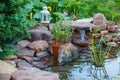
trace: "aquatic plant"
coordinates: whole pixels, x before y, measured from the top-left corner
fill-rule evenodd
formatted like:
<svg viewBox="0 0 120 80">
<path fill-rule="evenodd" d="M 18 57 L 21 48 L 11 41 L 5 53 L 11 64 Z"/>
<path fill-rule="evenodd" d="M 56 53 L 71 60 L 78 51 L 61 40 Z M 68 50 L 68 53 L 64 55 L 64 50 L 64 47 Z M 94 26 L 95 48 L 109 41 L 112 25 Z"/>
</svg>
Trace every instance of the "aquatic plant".
<svg viewBox="0 0 120 80">
<path fill-rule="evenodd" d="M 98 42 L 97 44 L 94 38 L 94 37 L 91 36 L 91 49 L 92 59 L 92 63 L 96 66 L 103 66 L 105 62 L 106 58 L 110 52 L 111 51 L 111 47 L 110 47 L 106 45 L 105 46 L 105 41 L 103 35 L 102 35 L 99 41 Z"/>
</svg>

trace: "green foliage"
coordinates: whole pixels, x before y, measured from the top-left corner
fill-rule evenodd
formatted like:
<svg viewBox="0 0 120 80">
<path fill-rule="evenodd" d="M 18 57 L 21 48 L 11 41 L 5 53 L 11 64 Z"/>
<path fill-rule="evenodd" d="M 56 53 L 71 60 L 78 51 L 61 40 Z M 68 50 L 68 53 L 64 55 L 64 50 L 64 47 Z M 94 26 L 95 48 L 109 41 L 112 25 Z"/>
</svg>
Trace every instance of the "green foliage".
<svg viewBox="0 0 120 80">
<path fill-rule="evenodd" d="M 26 10 L 24 6 L 32 0 L 4 0 L 0 1 L 0 47 L 1 47 L 3 51 L 1 52 L 0 53 L 0 58 L 5 58 L 3 57 L 8 56 L 14 54 L 16 51 L 9 45 L 6 44 L 10 44 L 17 41 L 18 40 L 22 39 L 26 37 L 29 37 L 30 36 L 28 31 L 28 27 L 35 25 L 36 21 L 34 20 L 30 20 L 29 18 L 29 14 L 28 10 Z"/>
<path fill-rule="evenodd" d="M 92 17 L 93 15 L 97 13 L 102 13 L 106 15 L 104 16 L 106 16 L 108 20 L 113 20 L 119 22 L 120 20 L 120 10 L 119 12 L 120 7 L 119 5 L 120 1 L 118 0 L 33 0 L 30 2 L 32 3 L 27 6 L 32 9 L 29 10 L 33 12 L 34 12 L 34 18 L 38 19 L 39 21 L 40 16 L 40 12 L 42 9 L 42 7 L 46 5 L 47 6 L 51 7 L 50 14 L 51 12 L 51 22 L 55 22 L 59 21 L 59 17 L 61 17 L 55 14 L 57 13 L 59 13 L 64 14 L 62 13 L 67 12 L 69 17 L 71 18 L 69 19 L 74 19 L 73 15 L 76 15 L 77 17 L 77 19 L 84 18 Z"/>
<path fill-rule="evenodd" d="M 59 22 L 55 24 L 52 29 L 52 32 L 54 40 L 59 43 L 64 43 L 64 41 L 67 41 L 71 39 L 72 33 L 74 31 L 71 31 L 70 26 L 63 26 L 61 22 Z"/>
<path fill-rule="evenodd" d="M 0 4 L 0 44 L 8 43 L 12 43 L 10 42 L 13 41 L 29 36 L 28 29 L 28 27 L 32 26 L 34 24 L 34 20 L 30 20 L 29 17 L 28 13 L 29 13 L 28 11 L 24 9 L 24 5 L 29 2 L 29 0 L 23 1 L 25 0 L 18 0 L 20 1 L 12 0 L 4 0 L 6 1 L 1 1 Z"/>
<path fill-rule="evenodd" d="M 0 59 L 3 59 L 8 56 L 14 55 L 14 54 L 18 51 L 13 48 L 12 47 L 10 44 L 5 44 L 1 47 L 3 47 L 2 51 L 0 51 Z"/>
</svg>

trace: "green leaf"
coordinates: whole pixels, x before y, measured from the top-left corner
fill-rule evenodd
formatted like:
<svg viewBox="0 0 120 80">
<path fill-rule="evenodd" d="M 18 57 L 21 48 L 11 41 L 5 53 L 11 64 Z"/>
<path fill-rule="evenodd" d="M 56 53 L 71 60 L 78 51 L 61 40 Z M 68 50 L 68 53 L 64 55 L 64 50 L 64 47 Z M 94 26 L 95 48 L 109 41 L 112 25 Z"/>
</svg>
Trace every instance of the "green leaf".
<svg viewBox="0 0 120 80">
<path fill-rule="evenodd" d="M 33 17 L 39 19 L 41 18 L 41 12 L 42 11 L 38 10 L 37 11 L 34 15 Z"/>
</svg>

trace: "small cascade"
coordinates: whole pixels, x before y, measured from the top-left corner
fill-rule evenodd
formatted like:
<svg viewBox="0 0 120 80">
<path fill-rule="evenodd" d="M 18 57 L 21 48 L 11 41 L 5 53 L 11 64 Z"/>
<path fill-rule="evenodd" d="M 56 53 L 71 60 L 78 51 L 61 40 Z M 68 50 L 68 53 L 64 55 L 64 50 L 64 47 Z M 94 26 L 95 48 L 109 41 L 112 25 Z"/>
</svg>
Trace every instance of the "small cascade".
<svg viewBox="0 0 120 80">
<path fill-rule="evenodd" d="M 85 30 L 84 29 L 80 29 L 79 32 L 81 36 L 81 40 L 85 40 Z"/>
</svg>

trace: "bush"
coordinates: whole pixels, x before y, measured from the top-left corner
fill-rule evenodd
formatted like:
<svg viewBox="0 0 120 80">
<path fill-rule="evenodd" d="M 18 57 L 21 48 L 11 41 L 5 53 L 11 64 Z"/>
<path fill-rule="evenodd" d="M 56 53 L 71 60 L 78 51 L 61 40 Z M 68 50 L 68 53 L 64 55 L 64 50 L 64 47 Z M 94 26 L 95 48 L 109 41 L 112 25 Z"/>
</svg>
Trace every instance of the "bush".
<svg viewBox="0 0 120 80">
<path fill-rule="evenodd" d="M 37 22 L 34 19 L 30 20 L 29 17 L 29 13 L 25 8 L 24 6 L 32 0 L 1 0 L 0 3 L 0 47 L 1 47 L 3 51 L 1 52 L 0 53 L 0 58 L 2 58 L 6 56 L 6 55 L 8 56 L 14 54 L 16 51 L 9 45 L 12 44 L 14 42 L 15 42 L 26 37 L 30 37 L 29 33 L 28 32 L 28 27 L 29 27 L 35 24 Z"/>
<path fill-rule="evenodd" d="M 2 51 L 0 51 L 0 59 L 3 59 L 8 56 L 14 55 L 17 51 L 18 50 L 15 50 L 12 46 L 8 44 L 5 44 L 1 47 L 3 47 Z"/>
<path fill-rule="evenodd" d="M 0 44 L 9 43 L 13 42 L 11 41 L 16 41 L 16 40 L 24 38 L 24 37 L 28 37 L 29 35 L 28 31 L 28 27 L 32 26 L 34 24 L 34 20 L 30 20 L 29 17 L 28 13 L 29 13 L 28 11 L 24 9 L 24 5 L 30 1 L 28 0 L 18 0 L 20 1 L 16 0 L 3 0 L 5 1 L 1 1 L 0 4 Z"/>
</svg>

